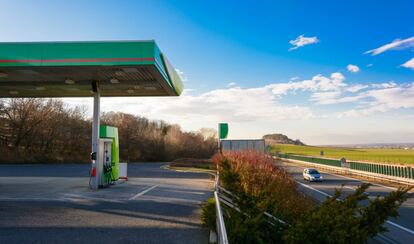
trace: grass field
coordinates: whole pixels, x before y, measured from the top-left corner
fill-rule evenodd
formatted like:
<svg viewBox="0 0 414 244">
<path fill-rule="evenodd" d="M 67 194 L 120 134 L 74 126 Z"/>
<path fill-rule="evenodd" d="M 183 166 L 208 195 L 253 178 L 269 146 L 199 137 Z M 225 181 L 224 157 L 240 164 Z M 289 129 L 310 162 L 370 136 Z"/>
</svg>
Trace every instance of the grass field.
<svg viewBox="0 0 414 244">
<path fill-rule="evenodd" d="M 328 147 L 306 146 L 301 146 L 284 144 L 280 144 L 272 147 L 271 152 L 289 153 L 291 154 L 311 156 L 321 157 L 319 152 L 322 150 L 325 152 L 323 157 L 328 158 L 339 159 L 343 157 L 350 161 L 354 160 L 358 161 L 377 162 L 382 163 L 405 164 L 414 164 L 414 150 L 410 149 L 409 150 L 399 149 L 383 149 L 371 148 L 367 149 L 355 148 L 342 148 Z"/>
</svg>

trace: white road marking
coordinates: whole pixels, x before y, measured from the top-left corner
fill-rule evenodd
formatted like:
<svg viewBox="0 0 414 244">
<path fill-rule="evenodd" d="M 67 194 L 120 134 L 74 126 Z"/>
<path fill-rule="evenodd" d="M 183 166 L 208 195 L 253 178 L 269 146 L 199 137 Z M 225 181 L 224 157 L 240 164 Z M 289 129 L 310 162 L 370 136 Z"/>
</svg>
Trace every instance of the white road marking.
<svg viewBox="0 0 414 244">
<path fill-rule="evenodd" d="M 387 219 L 386 223 L 387 223 L 394 226 L 407 232 L 409 232 L 409 233 L 414 235 L 414 231 L 412 230 L 397 224 L 391 221 L 388 221 Z"/>
<path fill-rule="evenodd" d="M 68 201 L 72 201 L 77 202 L 87 200 L 99 201 L 110 202 L 120 203 L 122 201 L 118 200 L 109 198 L 99 197 L 88 196 L 81 194 L 83 195 L 76 194 L 66 193 L 64 199 Z"/>
<path fill-rule="evenodd" d="M 397 188 L 383 185 L 378 183 L 375 183 L 367 181 L 362 180 L 355 178 L 345 176 L 336 174 L 329 172 L 329 173 L 325 171 L 323 171 L 327 174 L 333 175 L 347 179 L 360 181 L 361 182 L 370 183 L 368 184 L 375 185 L 381 187 L 382 187 L 392 190 L 397 190 Z"/>
<path fill-rule="evenodd" d="M 150 187 L 143 191 L 138 193 L 129 199 L 130 200 L 134 200 L 139 197 L 145 194 L 150 191 L 159 186 L 159 184 L 157 185 L 153 185 L 155 186 Z"/>
<path fill-rule="evenodd" d="M 356 187 L 352 187 L 350 186 L 344 185 L 343 188 L 351 189 L 352 190 L 356 190 Z"/>
<path fill-rule="evenodd" d="M 325 196 L 330 197 L 332 196 L 324 192 L 310 186 L 302 183 L 298 181 L 297 182 L 297 183 L 306 188 L 310 189 L 319 193 Z"/>
<path fill-rule="evenodd" d="M 409 233 L 413 235 L 414 235 L 414 231 L 405 227 L 388 220 L 385 222 L 391 225 Z M 329 194 L 325 192 L 319 190 L 313 187 L 302 183 L 297 181 L 298 184 L 302 185 L 302 186 L 315 191 L 325 196 L 331 197 L 332 195 Z"/>
</svg>

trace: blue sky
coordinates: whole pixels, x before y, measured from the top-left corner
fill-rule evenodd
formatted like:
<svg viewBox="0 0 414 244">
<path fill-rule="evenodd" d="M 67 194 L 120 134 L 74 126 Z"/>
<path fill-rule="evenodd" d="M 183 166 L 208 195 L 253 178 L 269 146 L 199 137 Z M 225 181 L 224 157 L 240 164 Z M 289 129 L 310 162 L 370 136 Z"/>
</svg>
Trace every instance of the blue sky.
<svg viewBox="0 0 414 244">
<path fill-rule="evenodd" d="M 135 1 L 14 1 L 0 0 L 0 41 L 98 40 L 154 39 L 185 79 L 186 92 L 179 98 L 107 98 L 103 100 L 103 110 L 123 111 L 180 124 L 185 130 L 196 130 L 202 127 L 216 127 L 217 122 L 226 121 L 230 123 L 230 136 L 234 138 L 259 138 L 263 133 L 280 132 L 312 144 L 366 143 L 379 142 L 403 142 L 414 141 L 414 130 L 411 125 L 414 115 L 414 59 L 414 26 L 412 22 L 412 12 L 414 8 L 412 1 L 394 1 L 390 3 L 378 1 L 289 1 L 283 3 L 272 1 Z M 90 99 L 66 99 L 69 104 L 83 104 L 90 109 Z"/>
</svg>

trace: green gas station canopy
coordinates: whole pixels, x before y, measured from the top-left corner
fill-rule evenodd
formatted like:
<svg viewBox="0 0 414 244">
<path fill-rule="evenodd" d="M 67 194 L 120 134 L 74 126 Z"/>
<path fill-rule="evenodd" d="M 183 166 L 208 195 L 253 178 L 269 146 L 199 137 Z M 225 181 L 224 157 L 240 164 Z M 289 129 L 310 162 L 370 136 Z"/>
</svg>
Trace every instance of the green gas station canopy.
<svg viewBox="0 0 414 244">
<path fill-rule="evenodd" d="M 161 52 L 154 41 L 109 41 L 107 42 L 47 42 L 25 43 L 0 43 L 0 97 L 85 97 L 92 96 L 92 88 L 91 83 L 97 81 L 99 85 L 101 96 L 178 96 L 182 92 L 183 86 L 179 76 L 167 59 Z"/>
</svg>

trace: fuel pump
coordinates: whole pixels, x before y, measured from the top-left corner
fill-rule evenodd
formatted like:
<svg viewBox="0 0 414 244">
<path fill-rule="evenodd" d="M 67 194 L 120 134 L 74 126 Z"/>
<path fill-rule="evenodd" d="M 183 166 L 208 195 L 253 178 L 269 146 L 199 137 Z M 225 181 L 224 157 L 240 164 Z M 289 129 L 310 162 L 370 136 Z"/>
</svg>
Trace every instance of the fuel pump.
<svg viewBox="0 0 414 244">
<path fill-rule="evenodd" d="M 112 148 L 112 140 L 110 139 L 101 139 L 100 138 L 99 143 L 100 151 L 99 149 L 100 155 L 98 156 L 97 165 L 97 169 L 99 172 L 100 178 L 99 183 L 99 187 L 101 188 L 106 187 L 110 185 L 112 181 L 112 152 L 111 154 Z"/>
<path fill-rule="evenodd" d="M 98 142 L 98 148 L 99 146 L 98 154 L 95 152 L 90 155 L 93 161 L 93 167 L 91 173 L 91 177 L 97 177 L 98 188 L 102 188 L 107 187 L 119 179 L 119 152 L 118 131 L 116 127 L 106 126 L 100 126 L 100 138 Z"/>
</svg>

